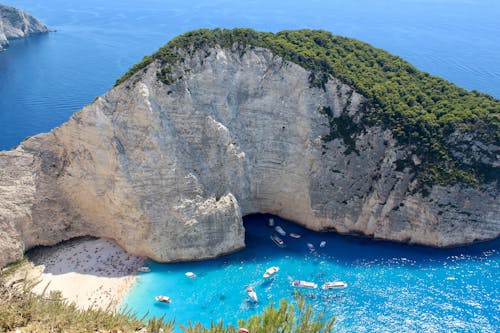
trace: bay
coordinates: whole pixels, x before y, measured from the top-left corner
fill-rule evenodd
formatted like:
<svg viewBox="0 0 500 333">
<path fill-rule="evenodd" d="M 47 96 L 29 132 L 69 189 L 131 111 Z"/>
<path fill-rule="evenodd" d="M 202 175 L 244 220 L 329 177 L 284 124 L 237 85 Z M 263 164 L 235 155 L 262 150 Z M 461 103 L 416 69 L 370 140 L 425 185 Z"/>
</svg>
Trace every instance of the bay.
<svg viewBox="0 0 500 333">
<path fill-rule="evenodd" d="M 237 325 L 237 320 L 261 313 L 264 308 L 285 298 L 294 304 L 296 291 L 303 294 L 316 311 L 330 317 L 336 317 L 334 332 L 496 332 L 499 326 L 500 291 L 497 284 L 500 279 L 500 240 L 451 249 L 439 249 L 343 236 L 332 233 L 317 233 L 275 216 L 265 215 L 252 215 L 244 218 L 246 231 L 244 250 L 214 260 L 171 264 L 149 263 L 151 273 L 139 273 L 138 279 L 121 305 L 137 313 L 159 316 L 165 315 L 167 319 L 175 319 L 177 324 L 187 325 L 189 321 L 200 321 L 207 326 L 213 321 L 223 320 L 227 324 Z M 278 233 L 267 225 L 270 217 L 289 234 L 281 237 L 287 247 L 279 248 L 269 237 Z M 344 281 L 348 287 L 338 290 L 322 290 L 321 286 L 328 281 Z M 291 286 L 296 279 L 316 283 L 317 289 L 304 289 Z M 258 295 L 258 302 L 253 302 L 244 290 L 250 285 Z M 279 267 L 279 271 L 269 279 L 263 277 L 264 271 L 273 266 Z M 154 301 L 157 295 L 168 295 L 172 301 L 169 305 Z M 185 272 L 195 272 L 196 279 L 186 277 Z M 301 238 L 290 237 L 289 233 L 301 234 Z"/>
</svg>

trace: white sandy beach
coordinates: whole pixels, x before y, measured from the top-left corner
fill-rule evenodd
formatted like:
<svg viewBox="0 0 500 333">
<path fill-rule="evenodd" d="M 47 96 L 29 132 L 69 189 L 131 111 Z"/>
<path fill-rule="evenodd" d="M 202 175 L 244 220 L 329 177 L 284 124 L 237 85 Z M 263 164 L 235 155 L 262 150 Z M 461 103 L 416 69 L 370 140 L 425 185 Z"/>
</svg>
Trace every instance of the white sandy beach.
<svg viewBox="0 0 500 333">
<path fill-rule="evenodd" d="M 83 308 L 94 307 L 113 310 L 117 309 L 126 293 L 135 280 L 135 273 L 144 260 L 143 258 L 129 255 L 113 241 L 108 239 L 100 239 L 83 238 L 68 241 L 52 247 L 34 249 L 28 253 L 29 260 L 35 265 L 32 273 L 42 281 L 35 288 L 35 292 L 42 292 L 47 286 L 47 291 L 58 290 L 62 292 L 63 297 Z"/>
</svg>

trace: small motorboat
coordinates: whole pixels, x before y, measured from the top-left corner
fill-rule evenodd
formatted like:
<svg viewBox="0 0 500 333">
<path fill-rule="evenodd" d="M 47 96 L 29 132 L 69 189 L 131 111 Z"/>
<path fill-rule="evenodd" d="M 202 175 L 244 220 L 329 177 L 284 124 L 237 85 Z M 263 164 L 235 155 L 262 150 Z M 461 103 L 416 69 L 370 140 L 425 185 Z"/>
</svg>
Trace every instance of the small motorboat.
<svg viewBox="0 0 500 333">
<path fill-rule="evenodd" d="M 195 273 L 191 272 L 186 272 L 185 275 L 186 277 L 191 278 L 193 279 L 197 277 Z"/>
<path fill-rule="evenodd" d="M 332 282 L 327 282 L 322 285 L 322 289 L 324 290 L 335 289 L 340 289 L 348 287 L 346 286 L 348 285 L 344 282 L 340 281 L 336 281 Z"/>
<path fill-rule="evenodd" d="M 276 245 L 282 248 L 286 246 L 283 240 L 279 237 L 275 235 L 271 235 L 270 237 Z"/>
<path fill-rule="evenodd" d="M 292 286 L 296 287 L 305 288 L 315 289 L 319 286 L 316 283 L 312 282 L 305 281 L 301 280 L 296 280 L 292 282 Z"/>
<path fill-rule="evenodd" d="M 164 303 L 171 303 L 171 301 L 170 297 L 162 295 L 160 295 L 155 297 L 156 301 Z"/>
<path fill-rule="evenodd" d="M 276 232 L 282 236 L 286 236 L 286 232 L 284 230 L 281 226 L 277 226 L 274 228 Z"/>
<path fill-rule="evenodd" d="M 248 295 L 254 302 L 258 302 L 258 298 L 256 293 L 251 286 L 250 286 L 246 288 L 246 291 Z"/>
<path fill-rule="evenodd" d="M 141 266 L 143 267 L 140 267 L 136 270 L 139 272 L 151 272 L 151 269 L 150 268 L 146 266 Z"/>
<path fill-rule="evenodd" d="M 313 244 L 311 243 L 307 243 L 307 245 L 308 249 L 312 252 L 315 251 L 315 248 Z"/>
<path fill-rule="evenodd" d="M 301 235 L 296 233 L 290 233 L 290 235 L 289 233 L 290 237 L 298 239 L 299 238 L 301 238 Z"/>
<path fill-rule="evenodd" d="M 326 241 L 321 241 L 320 243 L 320 247 L 323 248 L 326 246 Z"/>
<path fill-rule="evenodd" d="M 279 271 L 279 267 L 275 266 L 271 266 L 273 267 L 268 268 L 263 275 L 264 278 L 268 278 L 270 277 Z"/>
<path fill-rule="evenodd" d="M 268 223 L 269 227 L 274 227 L 274 219 L 272 218 L 270 218 Z"/>
</svg>

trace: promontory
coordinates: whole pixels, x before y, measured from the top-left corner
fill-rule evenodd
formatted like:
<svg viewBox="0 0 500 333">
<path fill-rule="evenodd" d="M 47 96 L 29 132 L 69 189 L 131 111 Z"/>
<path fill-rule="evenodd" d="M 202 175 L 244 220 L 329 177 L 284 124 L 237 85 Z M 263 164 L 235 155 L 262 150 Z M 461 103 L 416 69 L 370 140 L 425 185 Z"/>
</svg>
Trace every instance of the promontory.
<svg viewBox="0 0 500 333">
<path fill-rule="evenodd" d="M 14 150 L 0 152 L 0 265 L 15 261 L 30 247 L 55 244 L 69 238 L 87 235 L 114 239 L 129 252 L 164 262 L 211 258 L 243 248 L 245 244 L 242 216 L 253 213 L 270 213 L 292 220 L 311 229 L 440 247 L 455 246 L 499 237 L 500 231 L 499 168 L 499 129 L 500 101 L 488 95 L 462 89 L 445 80 L 422 72 L 398 57 L 364 43 L 323 31 L 307 30 L 264 33 L 246 29 L 200 30 L 180 35 L 125 74 L 110 91 L 74 114 L 69 121 L 47 133 L 27 138 Z"/>
<path fill-rule="evenodd" d="M 9 44 L 8 40 L 13 39 L 26 37 L 30 35 L 42 33 L 47 33 L 48 29 L 46 25 L 31 15 L 21 10 L 0 4 L 0 52 Z"/>
</svg>

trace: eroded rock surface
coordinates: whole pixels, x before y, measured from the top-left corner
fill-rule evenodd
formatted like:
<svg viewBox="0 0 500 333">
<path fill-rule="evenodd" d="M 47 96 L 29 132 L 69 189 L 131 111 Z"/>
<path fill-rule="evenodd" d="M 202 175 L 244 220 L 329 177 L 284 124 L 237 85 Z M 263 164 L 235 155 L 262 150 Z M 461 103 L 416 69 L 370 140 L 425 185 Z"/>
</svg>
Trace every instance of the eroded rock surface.
<svg viewBox="0 0 500 333">
<path fill-rule="evenodd" d="M 8 39 L 13 39 L 26 37 L 30 35 L 49 32 L 47 26 L 43 23 L 29 14 L 21 10 L 0 4 L 0 51 L 4 49 L 9 44 Z"/>
<path fill-rule="evenodd" d="M 309 72 L 260 48 L 248 48 L 243 52 L 217 48 L 207 50 L 199 50 L 172 69 L 176 81 L 167 86 L 156 77 L 159 66 L 156 62 L 73 115 L 68 122 L 48 133 L 29 138 L 14 150 L 0 153 L 0 263 L 4 264 L 20 256 L 24 250 L 39 244 L 50 245 L 75 236 L 89 235 L 114 239 L 129 252 L 161 261 L 193 260 L 214 257 L 244 247 L 244 232 L 241 217 L 252 212 L 272 213 L 295 221 L 311 229 L 360 234 L 376 238 L 438 246 L 450 246 L 498 237 L 500 233 L 500 206 L 497 182 L 475 187 L 463 185 L 433 187 L 424 193 L 409 167 L 402 167 L 396 162 L 403 159 L 419 163 L 404 146 L 398 145 L 390 131 L 377 127 L 367 127 L 355 133 L 350 139 L 339 137 L 327 142 L 323 138 L 330 133 L 329 117 L 347 119 L 355 127 L 366 110 L 365 98 L 334 78 L 330 78 L 324 90 L 309 86 Z"/>
</svg>

